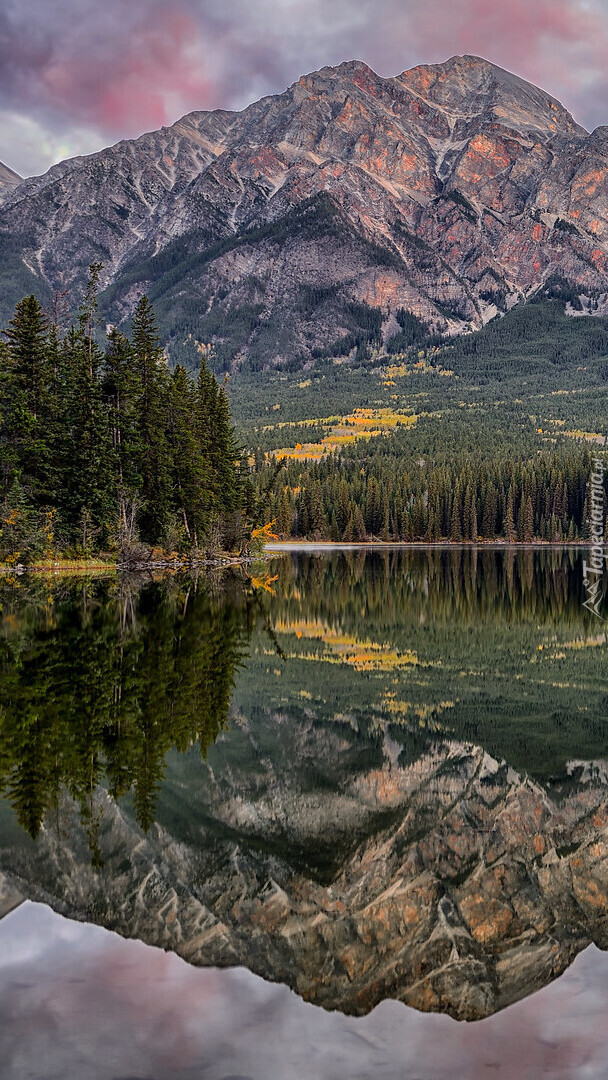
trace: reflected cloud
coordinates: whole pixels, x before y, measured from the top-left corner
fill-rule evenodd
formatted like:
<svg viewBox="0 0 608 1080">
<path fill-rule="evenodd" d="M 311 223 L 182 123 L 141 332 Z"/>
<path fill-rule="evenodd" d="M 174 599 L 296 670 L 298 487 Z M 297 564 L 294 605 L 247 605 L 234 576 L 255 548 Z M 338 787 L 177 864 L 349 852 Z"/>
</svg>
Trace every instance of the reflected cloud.
<svg viewBox="0 0 608 1080">
<path fill-rule="evenodd" d="M 0 925 L 0 954 L 14 941 L 21 958 L 20 968 L 0 967 L 0 1047 L 4 1080 L 40 1075 L 42 1062 L 46 1080 L 78 1075 L 79 1080 L 114 1080 L 118 1077 L 149 1077 L 158 1080 L 215 1080 L 272 1076 L 276 1080 L 330 1080 L 347 1075 L 354 1080 L 394 1080 L 398 1076 L 424 1076 L 424 1080 L 452 1080 L 456 1076 L 534 1080 L 549 1074 L 553 1080 L 584 1080 L 605 1075 L 608 1063 L 604 1031 L 608 996 L 608 958 L 593 948 L 579 957 L 559 982 L 482 1024 L 462 1026 L 446 1017 L 419 1014 L 394 1002 L 385 1002 L 366 1018 L 355 1019 L 313 1008 L 284 987 L 271 985 L 243 970 L 193 970 L 176 957 L 91 927 L 70 924 L 40 905 L 27 905 Z M 28 941 L 43 938 L 44 947 L 28 956 Z"/>
</svg>

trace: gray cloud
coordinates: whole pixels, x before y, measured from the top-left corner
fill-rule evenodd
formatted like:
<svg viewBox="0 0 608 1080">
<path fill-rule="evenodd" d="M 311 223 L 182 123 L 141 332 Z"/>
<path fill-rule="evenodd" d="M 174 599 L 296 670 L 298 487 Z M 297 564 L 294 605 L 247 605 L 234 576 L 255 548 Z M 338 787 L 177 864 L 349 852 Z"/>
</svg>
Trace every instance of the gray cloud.
<svg viewBox="0 0 608 1080">
<path fill-rule="evenodd" d="M 268 92 L 279 92 L 305 72 L 346 59 L 363 59 L 382 75 L 396 74 L 413 64 L 442 61 L 454 53 L 476 53 L 513 70 L 551 91 L 588 127 L 608 120 L 608 79 L 604 70 L 608 33 L 608 0 L 490 0 L 424 0 L 333 0 L 331 6 L 321 0 L 223 0 L 137 0 L 65 0 L 4 0 L 0 16 L 0 157 L 17 170 L 30 174 L 71 153 L 82 153 L 174 120 L 191 109 L 242 106 Z"/>
</svg>

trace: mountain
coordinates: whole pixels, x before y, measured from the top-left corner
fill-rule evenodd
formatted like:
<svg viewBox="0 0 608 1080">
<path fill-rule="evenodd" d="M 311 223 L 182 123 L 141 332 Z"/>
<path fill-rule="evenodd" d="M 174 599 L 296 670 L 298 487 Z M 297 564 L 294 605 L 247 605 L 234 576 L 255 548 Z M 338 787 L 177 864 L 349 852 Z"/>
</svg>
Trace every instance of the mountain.
<svg viewBox="0 0 608 1080">
<path fill-rule="evenodd" d="M 396 315 L 402 307 L 417 316 L 431 332 L 458 334 L 475 328 L 543 289 L 583 311 L 608 312 L 608 126 L 589 134 L 547 93 L 478 57 L 456 57 L 443 64 L 418 67 L 392 78 L 381 78 L 362 62 L 351 61 L 304 76 L 281 94 L 266 97 L 240 112 L 193 112 L 171 126 L 89 156 L 60 163 L 43 176 L 22 182 L 0 211 L 0 247 L 5 295 L 10 304 L 28 288 L 48 296 L 56 289 L 77 290 L 91 261 L 104 262 L 104 312 L 109 321 L 128 317 L 139 294 L 147 290 L 157 310 L 172 359 L 195 357 L 195 341 L 213 342 L 219 362 L 228 367 L 245 357 L 255 366 L 303 360 L 315 353 L 346 354 L 357 343 L 390 339 L 400 330 Z"/>
<path fill-rule="evenodd" d="M 0 163 L 0 202 L 8 195 L 11 194 L 18 185 L 22 183 L 22 178 L 17 173 L 1 162 Z"/>
<path fill-rule="evenodd" d="M 446 1012 L 461 1020 L 481 1019 L 553 981 L 591 941 L 608 948 L 605 912 L 608 901 L 607 794 L 605 764 L 571 763 L 576 782 L 552 793 L 469 743 L 442 742 L 410 764 L 398 762 L 398 749 L 387 736 L 380 761 L 366 763 L 337 729 L 318 727 L 304 718 L 274 714 L 274 738 L 264 738 L 263 726 L 237 717 L 231 737 L 222 737 L 204 765 L 196 749 L 184 758 L 173 757 L 161 797 L 159 823 L 144 836 L 129 813 L 100 788 L 90 800 L 88 818 L 65 796 L 52 811 L 36 845 L 5 823 L 0 844 L 0 915 L 25 898 L 45 902 L 61 913 L 174 952 L 196 966 L 245 967 L 269 980 L 286 983 L 308 1002 L 362 1016 L 388 997 L 423 1011 Z"/>
</svg>

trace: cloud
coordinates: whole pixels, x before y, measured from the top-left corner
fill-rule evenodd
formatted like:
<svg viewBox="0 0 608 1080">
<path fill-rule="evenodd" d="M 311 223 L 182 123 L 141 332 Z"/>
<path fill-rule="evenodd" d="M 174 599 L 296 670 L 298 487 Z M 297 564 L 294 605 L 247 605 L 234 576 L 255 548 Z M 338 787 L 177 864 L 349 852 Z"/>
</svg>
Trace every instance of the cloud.
<svg viewBox="0 0 608 1080">
<path fill-rule="evenodd" d="M 56 162 L 76 155 L 93 153 L 103 145 L 103 138 L 100 133 L 83 126 L 70 123 L 69 118 L 65 118 L 63 129 L 47 126 L 33 116 L 3 109 L 0 113 L 0 160 L 12 163 L 11 167 L 24 176 L 40 174 Z"/>
<path fill-rule="evenodd" d="M 427 0 L 413 28 L 422 43 L 434 50 L 443 50 L 447 40 L 453 43 L 455 53 L 463 51 L 483 54 L 489 49 L 496 55 L 504 57 L 511 66 L 521 68 L 538 65 L 546 46 L 550 47 L 559 69 L 562 50 L 586 38 L 593 40 L 593 20 L 590 12 L 582 9 L 577 0 L 549 0 L 511 0 L 506 4 L 498 4 L 490 0 L 463 0 L 457 5 L 447 5 L 439 0 Z"/>
<path fill-rule="evenodd" d="M 415 25 L 411 27 L 418 51 L 427 51 L 436 59 L 444 55 L 447 43 L 452 54 L 465 52 L 483 56 L 519 74 L 553 93 L 575 112 L 582 123 L 588 122 L 595 103 L 599 79 L 603 86 L 605 116 L 608 122 L 608 105 L 606 101 L 605 60 L 608 41 L 608 6 L 601 0 L 533 0 L 510 0 L 504 4 L 489 0 L 462 0 L 456 5 L 450 5 L 441 0 L 426 0 Z"/>
<path fill-rule="evenodd" d="M 193 15 L 175 5 L 148 0 L 128 5 L 122 0 L 108 0 L 100 6 L 78 0 L 65 0 L 56 7 L 34 3 L 17 8 L 11 3 L 0 13 L 0 92 L 4 104 L 35 109 L 40 115 L 69 117 L 111 132 L 148 122 L 161 123 L 167 120 L 168 99 L 207 102 L 208 84 L 204 69 L 201 29 Z M 38 8 L 35 19 L 27 18 L 29 6 Z"/>
<path fill-rule="evenodd" d="M 346 59 L 363 59 L 382 75 L 393 75 L 415 64 L 441 61 L 456 53 L 476 53 L 519 73 L 555 94 L 589 127 L 608 119 L 606 53 L 608 42 L 608 0 L 426 0 L 333 0 L 331 5 L 314 0 L 201 0 L 77 0 L 4 0 L 0 16 L 0 158 L 23 173 L 48 166 L 51 155 L 67 144 L 75 154 L 165 124 L 194 109 L 241 107 L 265 93 L 279 92 L 305 72 Z M 13 135 L 16 118 L 21 118 L 30 144 L 19 152 Z M 30 140 L 36 127 L 42 132 L 38 157 Z"/>
<path fill-rule="evenodd" d="M 175 118 L 172 111 L 184 101 L 204 106 L 210 98 L 209 81 L 205 74 L 204 53 L 198 28 L 193 18 L 179 9 L 161 9 L 155 11 L 153 23 L 141 18 L 131 26 L 123 41 L 114 43 L 112 48 L 98 47 L 92 58 L 86 43 L 71 56 L 52 59 L 42 72 L 42 83 L 57 110 L 71 113 L 109 133 L 137 130 L 149 125 L 157 127 Z"/>
</svg>

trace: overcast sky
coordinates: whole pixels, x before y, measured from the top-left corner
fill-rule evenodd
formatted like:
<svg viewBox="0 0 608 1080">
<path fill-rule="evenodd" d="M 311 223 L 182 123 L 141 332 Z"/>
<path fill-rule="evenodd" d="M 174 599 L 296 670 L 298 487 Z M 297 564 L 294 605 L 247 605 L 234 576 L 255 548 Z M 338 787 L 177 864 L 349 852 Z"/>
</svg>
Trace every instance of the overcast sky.
<svg viewBox="0 0 608 1080">
<path fill-rule="evenodd" d="M 189 110 L 219 107 L 240 108 L 268 92 L 279 92 L 305 72 L 349 59 L 362 59 L 382 75 L 394 75 L 416 64 L 439 62 L 455 54 L 478 54 L 531 80 L 561 100 L 588 129 L 608 120 L 608 0 L 220 0 L 0 0 L 0 160 L 26 176 L 40 172 L 65 156 L 91 152 L 124 137 L 132 137 L 175 120 Z"/>
</svg>

